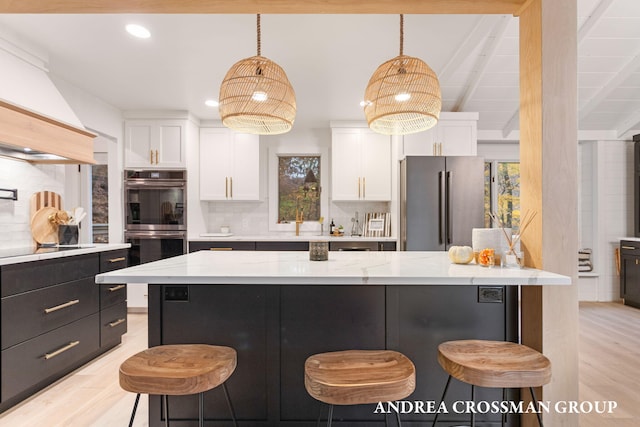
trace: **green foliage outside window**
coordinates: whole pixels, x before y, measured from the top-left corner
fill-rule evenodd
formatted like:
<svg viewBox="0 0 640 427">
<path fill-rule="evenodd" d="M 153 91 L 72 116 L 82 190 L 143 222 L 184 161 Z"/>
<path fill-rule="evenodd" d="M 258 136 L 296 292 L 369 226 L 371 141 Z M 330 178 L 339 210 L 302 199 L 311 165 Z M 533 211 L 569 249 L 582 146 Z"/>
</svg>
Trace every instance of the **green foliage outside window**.
<svg viewBox="0 0 640 427">
<path fill-rule="evenodd" d="M 498 217 L 505 227 L 511 227 L 514 234 L 517 234 L 520 224 L 520 166 L 519 162 L 496 162 L 495 173 L 495 187 L 491 185 L 494 178 L 492 174 L 492 162 L 485 162 L 485 195 L 484 199 L 485 211 L 485 227 L 497 226 L 491 222 L 489 215 L 492 209 L 493 201 L 493 197 L 495 197 L 496 213 Z M 495 196 L 491 193 L 493 188 L 495 188 Z"/>
<path fill-rule="evenodd" d="M 320 210 L 320 156 L 279 156 L 278 161 L 278 222 L 294 222 L 296 218 L 296 209 L 304 214 L 303 221 L 318 221 L 321 215 Z"/>
</svg>

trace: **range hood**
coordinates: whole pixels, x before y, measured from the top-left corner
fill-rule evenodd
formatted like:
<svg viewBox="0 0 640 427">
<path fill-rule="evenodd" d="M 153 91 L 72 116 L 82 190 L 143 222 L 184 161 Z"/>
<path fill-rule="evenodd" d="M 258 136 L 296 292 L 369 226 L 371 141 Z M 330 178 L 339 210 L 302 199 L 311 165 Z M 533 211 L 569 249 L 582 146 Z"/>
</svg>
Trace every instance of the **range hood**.
<svg viewBox="0 0 640 427">
<path fill-rule="evenodd" d="M 23 50 L 5 39 L 0 38 L 0 155 L 37 163 L 95 163 L 93 156 L 93 139 L 96 135 L 87 131 L 48 76 L 45 64 L 41 59 Z"/>
</svg>

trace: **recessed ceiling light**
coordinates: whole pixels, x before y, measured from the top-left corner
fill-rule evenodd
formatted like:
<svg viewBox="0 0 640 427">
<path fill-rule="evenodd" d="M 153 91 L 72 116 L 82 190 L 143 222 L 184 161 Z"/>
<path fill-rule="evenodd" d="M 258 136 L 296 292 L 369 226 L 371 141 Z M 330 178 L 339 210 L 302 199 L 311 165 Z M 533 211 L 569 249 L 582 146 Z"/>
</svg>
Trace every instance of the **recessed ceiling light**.
<svg viewBox="0 0 640 427">
<path fill-rule="evenodd" d="M 210 107 L 217 107 L 219 106 L 219 102 L 215 100 L 210 99 L 205 101 L 205 105 L 209 106 Z"/>
<path fill-rule="evenodd" d="M 31 152 L 32 150 L 32 149 L 28 147 L 24 147 L 23 150 L 25 152 Z"/>
<path fill-rule="evenodd" d="M 151 34 L 150 35 L 150 31 L 146 28 L 140 25 L 136 24 L 128 24 L 126 27 L 126 31 L 130 34 L 138 38 L 149 38 Z"/>
</svg>

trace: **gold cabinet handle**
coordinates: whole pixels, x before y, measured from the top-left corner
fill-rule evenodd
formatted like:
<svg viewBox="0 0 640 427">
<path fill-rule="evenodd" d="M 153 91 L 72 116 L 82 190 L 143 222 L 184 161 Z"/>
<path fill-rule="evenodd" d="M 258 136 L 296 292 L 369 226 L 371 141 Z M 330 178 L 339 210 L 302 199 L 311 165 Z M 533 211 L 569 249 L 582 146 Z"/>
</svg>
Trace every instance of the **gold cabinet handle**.
<svg viewBox="0 0 640 427">
<path fill-rule="evenodd" d="M 363 187 L 362 199 L 366 199 L 366 181 L 364 176 L 362 179 Z"/>
<path fill-rule="evenodd" d="M 72 300 L 54 307 L 44 309 L 45 314 L 47 314 L 69 307 L 77 304 L 81 301 L 78 299 L 74 300 Z"/>
<path fill-rule="evenodd" d="M 631 250 L 635 250 L 636 248 L 637 247 L 627 246 L 622 246 L 622 249 Z"/>
<path fill-rule="evenodd" d="M 155 150 L 155 163 L 158 164 L 159 164 L 158 157 L 158 150 Z"/>
<path fill-rule="evenodd" d="M 230 197 L 228 195 L 228 177 L 225 177 L 225 198 L 226 198 Z"/>
<path fill-rule="evenodd" d="M 358 177 L 358 197 L 360 200 L 361 196 L 361 179 L 362 178 Z"/>
<path fill-rule="evenodd" d="M 121 324 L 125 322 L 127 320 L 123 318 L 121 318 L 113 322 L 111 322 L 107 325 L 112 328 Z"/>
<path fill-rule="evenodd" d="M 81 342 L 79 341 L 73 341 L 71 342 L 65 346 L 51 353 L 45 353 L 44 358 L 46 360 L 48 360 L 59 355 L 60 354 L 76 346 Z"/>
<path fill-rule="evenodd" d="M 150 150 L 150 164 L 153 164 L 153 150 Z"/>
<path fill-rule="evenodd" d="M 120 290 L 127 287 L 123 283 L 122 285 L 118 285 L 113 287 L 108 288 L 109 292 L 114 292 Z"/>
<path fill-rule="evenodd" d="M 232 177 L 229 177 L 230 187 L 230 198 L 233 198 L 233 184 Z"/>
<path fill-rule="evenodd" d="M 109 263 L 114 263 L 126 260 L 126 257 L 119 257 L 117 258 L 109 259 Z"/>
<path fill-rule="evenodd" d="M 230 251 L 234 249 L 230 247 L 219 247 L 217 248 L 211 248 L 208 250 L 215 251 Z"/>
<path fill-rule="evenodd" d="M 437 143 L 433 143 L 432 146 L 432 151 L 434 156 L 438 155 L 437 154 Z"/>
<path fill-rule="evenodd" d="M 441 157 L 442 155 L 442 147 L 443 143 L 441 143 L 443 142 L 439 143 L 439 153 Z"/>
</svg>

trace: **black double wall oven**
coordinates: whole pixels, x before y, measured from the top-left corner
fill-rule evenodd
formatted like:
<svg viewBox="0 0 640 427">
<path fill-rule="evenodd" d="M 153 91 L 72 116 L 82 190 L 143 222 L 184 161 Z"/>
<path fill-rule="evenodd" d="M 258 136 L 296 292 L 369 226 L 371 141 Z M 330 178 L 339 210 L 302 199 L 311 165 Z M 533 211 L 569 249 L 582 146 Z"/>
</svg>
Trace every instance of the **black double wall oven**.
<svg viewBox="0 0 640 427">
<path fill-rule="evenodd" d="M 130 266 L 180 255 L 186 253 L 187 244 L 186 233 L 186 170 L 125 170 L 124 184 L 125 228 L 125 241 L 131 244 L 130 255 Z"/>
</svg>

